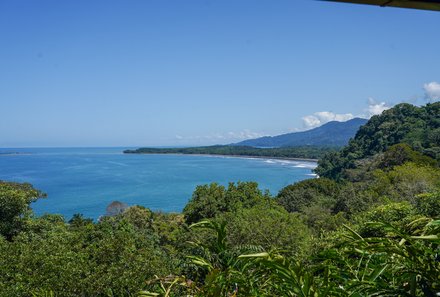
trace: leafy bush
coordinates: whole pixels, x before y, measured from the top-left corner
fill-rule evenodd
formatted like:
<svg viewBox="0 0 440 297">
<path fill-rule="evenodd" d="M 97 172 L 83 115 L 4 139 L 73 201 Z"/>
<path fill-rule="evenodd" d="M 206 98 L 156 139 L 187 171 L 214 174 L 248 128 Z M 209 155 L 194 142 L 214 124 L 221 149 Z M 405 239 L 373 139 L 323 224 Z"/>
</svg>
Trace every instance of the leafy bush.
<svg viewBox="0 0 440 297">
<path fill-rule="evenodd" d="M 244 208 L 249 208 L 259 204 L 265 204 L 270 203 L 270 197 L 268 193 L 262 193 L 256 182 L 238 182 L 237 184 L 233 183 L 230 183 L 227 188 L 224 187 L 215 183 L 208 185 L 197 186 L 191 199 L 185 207 L 183 213 L 185 216 L 186 222 L 190 224 L 202 220 L 202 219 L 213 218 L 222 213 L 235 211 Z"/>
<path fill-rule="evenodd" d="M 29 184 L 25 184 L 6 182 L 0 181 L 0 234 L 10 240 L 14 235 L 18 234 L 23 227 L 26 221 L 32 213 L 30 206 L 30 204 L 40 198 L 46 195 L 35 189 Z"/>
<path fill-rule="evenodd" d="M 439 218 L 440 216 L 440 191 L 435 191 L 437 192 L 421 194 L 416 197 L 416 208 L 419 213 L 426 216 L 434 218 Z"/>
<path fill-rule="evenodd" d="M 320 178 L 318 179 L 311 179 L 298 182 L 281 189 L 276 198 L 276 201 L 285 208 L 288 212 L 299 212 L 320 200 L 331 200 L 338 195 L 339 187 L 336 182 L 325 178 Z"/>
<path fill-rule="evenodd" d="M 298 256 L 303 254 L 307 254 L 311 239 L 311 233 L 298 214 L 289 213 L 279 206 L 254 206 L 256 207 L 239 210 L 233 213 L 228 213 L 218 218 L 218 220 L 227 223 L 227 241 L 232 246 L 246 246 L 250 245 L 262 247 L 265 250 L 277 250 L 285 254 L 294 255 Z"/>
</svg>

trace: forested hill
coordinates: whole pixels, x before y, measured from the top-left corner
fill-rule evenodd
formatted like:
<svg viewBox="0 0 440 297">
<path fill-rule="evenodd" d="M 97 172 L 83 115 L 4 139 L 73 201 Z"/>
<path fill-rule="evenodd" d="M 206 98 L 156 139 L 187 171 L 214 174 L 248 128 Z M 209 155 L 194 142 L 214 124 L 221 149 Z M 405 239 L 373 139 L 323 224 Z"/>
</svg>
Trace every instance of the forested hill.
<svg viewBox="0 0 440 297">
<path fill-rule="evenodd" d="M 425 106 L 419 107 L 404 103 L 397 105 L 390 109 L 385 111 L 380 115 L 374 116 L 364 125 L 359 130 L 349 144 L 340 151 L 328 154 L 319 161 L 319 165 L 316 171 L 320 176 L 334 178 L 342 178 L 347 177 L 348 172 L 373 161 L 373 156 L 379 156 L 390 147 L 403 142 L 417 152 L 421 153 L 439 161 L 440 161 L 440 102 L 436 102 Z"/>
<path fill-rule="evenodd" d="M 329 122 L 319 127 L 307 131 L 290 133 L 274 136 L 268 136 L 255 139 L 246 140 L 233 145 L 260 147 L 282 147 L 307 146 L 331 146 L 340 147 L 348 144 L 350 138 L 354 137 L 360 126 L 364 125 L 368 121 L 365 119 L 359 118 L 355 118 L 345 122 L 339 122 L 335 121 Z"/>
</svg>

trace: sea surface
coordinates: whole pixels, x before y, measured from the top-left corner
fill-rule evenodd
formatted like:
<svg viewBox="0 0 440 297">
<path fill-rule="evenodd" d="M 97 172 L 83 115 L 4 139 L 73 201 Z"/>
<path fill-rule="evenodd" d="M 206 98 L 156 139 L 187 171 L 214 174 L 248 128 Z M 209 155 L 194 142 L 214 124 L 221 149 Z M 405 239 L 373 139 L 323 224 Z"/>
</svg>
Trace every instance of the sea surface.
<svg viewBox="0 0 440 297">
<path fill-rule="evenodd" d="M 313 177 L 312 169 L 317 166 L 314 162 L 234 157 L 183 155 L 148 155 L 122 154 L 123 148 L 32 148 L 14 149 L 0 149 L 0 180 L 30 183 L 47 194 L 47 198 L 41 199 L 31 205 L 38 216 L 45 213 L 56 213 L 64 215 L 67 220 L 75 213 L 81 213 L 85 216 L 96 219 L 105 213 L 106 206 L 116 200 L 132 205 L 142 205 L 154 210 L 168 212 L 180 212 L 191 197 L 196 186 L 213 182 L 226 185 L 230 182 L 245 181 L 257 181 L 261 190 L 267 189 L 275 196 L 280 189 L 294 182 Z"/>
</svg>

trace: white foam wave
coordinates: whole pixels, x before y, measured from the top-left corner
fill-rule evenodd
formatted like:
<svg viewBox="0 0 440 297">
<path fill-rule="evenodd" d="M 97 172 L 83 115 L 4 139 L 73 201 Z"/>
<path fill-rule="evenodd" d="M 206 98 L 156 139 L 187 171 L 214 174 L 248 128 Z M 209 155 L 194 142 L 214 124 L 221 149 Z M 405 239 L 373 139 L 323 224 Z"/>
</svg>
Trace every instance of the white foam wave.
<svg viewBox="0 0 440 297">
<path fill-rule="evenodd" d="M 317 166 L 317 164 L 313 163 L 300 163 L 294 166 L 294 167 L 298 168 L 302 168 L 315 169 Z"/>
</svg>

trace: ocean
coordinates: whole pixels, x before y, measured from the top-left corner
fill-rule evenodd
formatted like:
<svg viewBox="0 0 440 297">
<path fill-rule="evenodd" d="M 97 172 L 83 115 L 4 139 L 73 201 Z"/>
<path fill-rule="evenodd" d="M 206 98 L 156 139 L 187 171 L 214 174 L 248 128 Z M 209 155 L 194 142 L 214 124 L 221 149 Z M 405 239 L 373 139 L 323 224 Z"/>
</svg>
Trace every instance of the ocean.
<svg viewBox="0 0 440 297">
<path fill-rule="evenodd" d="M 276 195 L 280 189 L 294 182 L 313 177 L 312 169 L 316 167 L 315 162 L 235 157 L 187 155 L 148 155 L 122 154 L 123 148 L 33 148 L 15 149 L 0 149 L 0 180 L 30 183 L 47 194 L 47 198 L 41 199 L 31 205 L 36 214 L 53 213 L 64 215 L 69 220 L 73 214 L 80 213 L 87 217 L 95 219 L 104 214 L 107 205 L 116 200 L 132 205 L 141 205 L 156 211 L 171 212 L 181 212 L 189 200 L 196 186 L 213 182 L 226 185 L 230 182 L 245 181 L 257 181 L 261 190 L 269 190 L 271 194 Z"/>
</svg>

